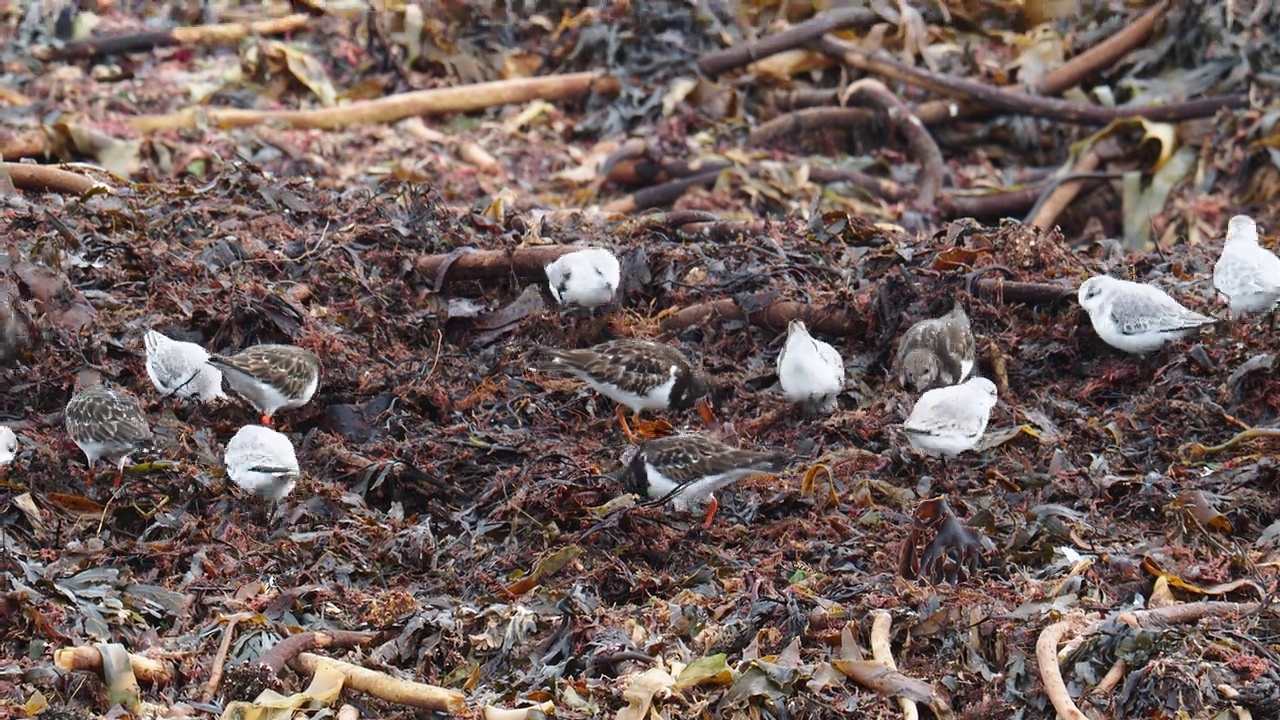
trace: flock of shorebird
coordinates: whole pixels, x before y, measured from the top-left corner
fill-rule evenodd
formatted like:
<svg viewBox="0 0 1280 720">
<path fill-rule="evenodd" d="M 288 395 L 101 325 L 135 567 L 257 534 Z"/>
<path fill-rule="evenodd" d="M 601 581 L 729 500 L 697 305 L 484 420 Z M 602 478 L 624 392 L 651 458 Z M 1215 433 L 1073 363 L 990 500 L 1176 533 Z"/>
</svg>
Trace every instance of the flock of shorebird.
<svg viewBox="0 0 1280 720">
<path fill-rule="evenodd" d="M 227 443 L 224 459 L 228 477 L 240 487 L 277 502 L 289 494 L 301 471 L 289 437 L 269 427 L 272 414 L 309 403 L 320 383 L 321 364 L 315 353 L 290 345 L 256 345 L 230 356 L 212 355 L 202 347 L 147 330 L 145 340 L 147 373 L 160 394 L 209 402 L 224 397 L 223 382 L 261 413 L 261 424 L 246 425 Z M 975 375 L 976 344 L 967 314 L 958 302 L 946 316 L 918 321 L 904 335 L 894 359 L 894 376 L 904 388 L 921 394 L 902 426 L 909 443 L 922 453 L 953 458 L 978 446 L 998 398 L 995 384 Z M 567 373 L 617 403 L 616 414 L 624 433 L 636 443 L 622 410 L 626 406 L 637 416 L 644 411 L 687 410 L 728 384 L 704 373 L 679 350 L 664 343 L 630 338 L 609 341 L 584 349 L 542 348 L 541 370 Z M 708 434 L 686 431 L 634 444 L 624 456 L 620 475 L 627 489 L 683 510 L 710 504 L 709 524 L 715 511 L 715 491 L 746 475 L 779 472 L 788 464 L 781 453 L 736 448 Z M 1133 354 L 1148 354 L 1217 320 L 1187 308 L 1156 286 L 1104 276 L 1091 277 L 1080 285 L 1077 297 L 1098 336 L 1112 347 Z M 94 371 L 83 371 L 65 411 L 65 430 L 86 456 L 90 470 L 99 458 L 115 461 L 118 482 L 129 455 L 150 443 L 153 434 L 137 397 L 103 383 Z M 1232 315 L 1273 309 L 1280 300 L 1280 258 L 1259 245 L 1257 227 L 1247 215 L 1231 218 L 1220 258 L 1214 266 L 1213 288 L 1228 300 Z M 833 412 L 846 380 L 845 364 L 835 347 L 810 335 L 803 321 L 791 321 L 777 364 L 778 385 L 784 397 L 811 417 Z M 619 260 L 607 249 L 592 247 L 565 254 L 545 267 L 550 292 L 559 304 L 594 308 L 614 302 L 620 281 Z M 0 427 L 0 466 L 13 461 L 19 445 L 11 428 Z"/>
</svg>

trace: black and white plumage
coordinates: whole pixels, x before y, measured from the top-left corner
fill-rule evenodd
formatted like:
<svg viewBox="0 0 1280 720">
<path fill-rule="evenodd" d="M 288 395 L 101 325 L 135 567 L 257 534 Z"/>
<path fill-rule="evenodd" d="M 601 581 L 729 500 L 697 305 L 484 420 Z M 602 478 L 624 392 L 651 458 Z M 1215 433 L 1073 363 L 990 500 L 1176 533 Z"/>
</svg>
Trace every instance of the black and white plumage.
<svg viewBox="0 0 1280 720">
<path fill-rule="evenodd" d="M 562 305 L 575 305 L 592 308 L 611 302 L 614 298 L 620 282 L 620 264 L 616 257 L 607 248 L 589 247 L 565 254 L 545 266 L 549 289 L 556 301 Z"/>
<path fill-rule="evenodd" d="M 1079 303 L 1086 312 L 1097 335 L 1111 347 L 1133 354 L 1146 354 L 1159 349 L 1169 342 L 1184 337 L 1203 326 L 1215 323 L 1215 319 L 1186 308 L 1162 290 L 1154 286 L 1102 275 L 1090 278 L 1081 284 L 1078 293 Z"/>
<path fill-rule="evenodd" d="M 64 411 L 64 425 L 69 436 L 86 455 L 90 473 L 95 462 L 103 458 L 111 460 L 116 464 L 118 481 L 130 454 L 151 444 L 154 437 L 138 399 L 123 390 L 109 388 L 102 383 L 90 384 L 93 380 L 83 380 L 84 388 L 70 399 Z"/>
<path fill-rule="evenodd" d="M 779 453 L 735 448 L 708 436 L 695 433 L 684 433 L 652 440 L 637 448 L 631 448 L 625 457 L 624 484 L 629 491 L 645 495 L 654 500 L 668 500 L 679 511 L 699 508 L 709 502 L 714 504 L 714 492 L 748 475 L 780 472 L 785 466 L 785 459 Z"/>
<path fill-rule="evenodd" d="M 1214 266 L 1213 283 L 1215 290 L 1227 298 L 1231 315 L 1271 310 L 1280 300 L 1280 257 L 1260 245 L 1256 223 L 1248 215 L 1236 215 L 1230 219 L 1221 255 Z"/>
<path fill-rule="evenodd" d="M 211 355 L 199 344 L 174 340 L 154 330 L 147 330 L 144 334 L 147 373 L 156 388 L 163 396 L 176 395 L 183 398 L 194 398 L 204 401 L 225 397 L 222 387 L 222 372 L 216 367 L 207 363 Z"/>
<path fill-rule="evenodd" d="M 843 389 L 845 378 L 845 367 L 839 352 L 830 344 L 813 338 L 808 332 L 805 323 L 799 320 L 789 322 L 787 339 L 778 357 L 777 368 L 779 383 L 788 400 L 802 405 L 807 414 L 828 414 L 835 409 L 838 395 Z"/>
<path fill-rule="evenodd" d="M 0 426 L 0 467 L 4 467 L 10 465 L 16 457 L 18 445 L 16 433 L 9 426 Z"/>
<path fill-rule="evenodd" d="M 912 446 L 925 453 L 947 457 L 954 457 L 975 447 L 983 435 L 997 400 L 997 389 L 990 380 L 982 377 L 974 377 L 961 384 L 932 389 L 924 393 L 915 404 L 903 427 Z"/>
<path fill-rule="evenodd" d="M 290 345 L 263 344 L 250 347 L 232 356 L 211 355 L 207 363 L 221 370 L 230 388 L 251 403 L 262 415 L 262 423 L 269 426 L 272 415 L 281 410 L 298 408 L 309 402 L 318 388 L 321 369 L 319 358 L 309 350 Z"/>
<path fill-rule="evenodd" d="M 699 398 L 712 392 L 712 382 L 677 349 L 663 343 L 636 339 L 617 339 L 584 349 L 566 349 L 542 348 L 547 360 L 542 369 L 564 371 L 578 378 L 600 393 L 637 413 L 647 410 L 684 410 L 692 407 Z"/>
<path fill-rule="evenodd" d="M 269 500 L 278 502 L 291 492 L 300 473 L 300 469 L 293 445 L 287 436 L 270 428 L 259 425 L 248 425 L 241 428 L 226 446 L 224 460 L 228 476 L 239 487 Z"/>
<path fill-rule="evenodd" d="M 900 343 L 896 359 L 899 383 L 905 388 L 918 392 L 962 382 L 972 371 L 975 364 L 976 346 L 969 318 L 958 301 L 951 311 L 943 317 L 923 320 L 911 326 Z"/>
</svg>

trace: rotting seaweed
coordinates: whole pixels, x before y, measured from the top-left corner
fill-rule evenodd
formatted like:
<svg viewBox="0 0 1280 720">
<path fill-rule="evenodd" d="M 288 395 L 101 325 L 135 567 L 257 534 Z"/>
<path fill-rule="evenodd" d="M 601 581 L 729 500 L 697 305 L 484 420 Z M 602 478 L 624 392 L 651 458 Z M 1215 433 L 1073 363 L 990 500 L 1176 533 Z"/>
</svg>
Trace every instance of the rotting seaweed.
<svg viewBox="0 0 1280 720">
<path fill-rule="evenodd" d="M 903 699 L 963 717 L 1053 717 L 1045 689 L 1090 688 L 1076 703 L 1113 715 L 1218 714 L 1236 704 L 1274 716 L 1276 551 L 1276 471 L 1267 453 L 1280 402 L 1269 376 L 1276 329 L 1246 319 L 1138 362 L 1098 341 L 1072 297 L 1080 279 L 1104 271 L 1162 283 L 1202 312 L 1220 217 L 1250 204 L 1267 208 L 1274 186 L 1270 113 L 1242 109 L 1175 126 L 1202 168 L 1151 214 L 1150 252 L 1125 253 L 1117 174 L 1155 175 L 1166 136 L 1135 121 L 1102 128 L 984 116 L 968 97 L 954 122 L 930 109 L 949 102 L 893 82 L 892 89 L 929 128 L 943 156 L 905 142 L 889 113 L 865 107 L 779 134 L 742 156 L 749 131 L 811 93 L 834 95 L 839 68 L 812 52 L 790 71 L 772 63 L 696 76 L 726 39 L 754 43 L 757 33 L 717 5 L 563 7 L 564 14 L 510 18 L 501 7 L 457 8 L 409 58 L 398 27 L 362 28 L 375 56 L 362 55 L 345 19 L 288 20 L 350 96 L 445 87 L 529 72 L 613 71 L 619 89 L 526 103 L 506 113 L 318 131 L 286 123 L 107 134 L 122 115 L 166 114 L 196 90 L 162 82 L 198 52 L 192 42 L 91 66 L 52 63 L 16 82 L 44 106 L 34 148 L 0 136 L 7 156 L 132 157 L 96 190 L 88 177 L 43 165 L 0 173 L 6 253 L 0 260 L 0 416 L 22 435 L 21 455 L 0 487 L 0 640 L 3 709 L 106 713 L 128 665 L 146 703 L 209 714 L 268 689 L 301 691 L 326 657 L 465 693 L 469 709 L 553 701 L 556 717 L 717 714 L 901 717 Z M 583 346 L 622 335 L 663 338 L 735 384 L 713 413 L 745 445 L 786 450 L 795 462 L 779 479 L 750 478 L 726 493 L 715 525 L 623 501 L 613 472 L 626 448 L 601 397 L 533 370 L 535 345 Z M 307 474 L 274 521 L 229 485 L 220 467 L 223 443 L 253 415 L 235 403 L 201 406 L 157 398 L 142 368 L 142 329 L 152 327 L 226 353 L 257 342 L 296 342 L 324 357 L 323 386 L 313 403 L 283 418 Z M 958 298 L 973 317 L 981 370 L 1001 389 L 986 450 L 939 467 L 907 451 L 899 426 L 912 401 L 886 374 L 896 341 L 913 321 L 945 312 Z M 144 399 L 159 445 L 117 493 L 82 485 L 78 454 L 60 428 L 73 372 L 88 363 Z M 1206 92 L 1243 95 L 1251 78 L 1265 87 L 1268 52 L 1219 10 L 1184 43 L 1167 33 L 1092 79 L 1163 98 L 1158 73 L 1226 47 L 1192 76 Z M 806 422 L 771 391 L 787 321 L 798 316 L 843 352 L 852 380 L 832 417 Z M 622 306 L 615 312 L 560 313 L 538 289 L 541 259 L 575 244 L 607 244 L 623 262 Z M 274 44 L 284 29 L 243 44 L 256 74 L 205 97 L 210 111 L 260 103 L 305 106 L 318 81 L 297 47 Z M 930 69 L 1000 82 L 1016 46 L 968 35 Z M 1008 7 L 988 5 L 980 18 L 953 7 L 954 26 L 928 15 L 939 44 L 973 24 L 1015 27 Z M 998 218 L 1060 203 L 1059 187 L 1088 185 L 1051 230 Z M 1112 15 L 1056 41 L 1081 51 L 1120 33 L 1133 15 Z M 944 179 L 935 208 L 916 207 L 915 176 Z M 55 651 L 71 651 L 63 671 L 102 674 L 109 682 L 67 682 L 54 674 Z M 368 693 L 366 714 L 409 716 L 408 704 Z M 619 184 L 638 188 L 616 215 L 565 209 L 618 201 Z M 1191 9 L 1155 3 L 1132 26 L 1163 13 L 1189 28 Z M 6 68 L 30 61 L 18 43 L 5 43 Z M 1277 14 L 1259 3 L 1248 16 L 1265 28 Z M 1097 146 L 1075 158 L 1071 147 L 1097 133 Z M 626 215 L 650 202 L 673 207 L 651 215 Z M 857 169 L 826 161 L 864 151 Z M 988 186 L 1008 190 L 1000 204 L 983 202 Z M 643 141 L 610 146 L 621 128 Z M 698 427 L 693 413 L 667 419 Z"/>
</svg>

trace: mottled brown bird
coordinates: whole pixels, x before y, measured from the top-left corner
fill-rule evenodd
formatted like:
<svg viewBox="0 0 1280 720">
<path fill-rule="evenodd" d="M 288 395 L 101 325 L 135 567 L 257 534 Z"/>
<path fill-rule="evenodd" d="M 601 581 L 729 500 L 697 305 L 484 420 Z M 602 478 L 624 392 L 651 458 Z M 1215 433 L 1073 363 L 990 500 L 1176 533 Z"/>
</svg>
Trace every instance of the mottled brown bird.
<svg viewBox="0 0 1280 720">
<path fill-rule="evenodd" d="M 921 320 L 909 329 L 900 344 L 896 361 L 899 382 L 903 387 L 919 392 L 962 382 L 974 370 L 976 345 L 969 319 L 961 304 L 957 302 L 951 312 L 940 318 Z"/>
<path fill-rule="evenodd" d="M 542 354 L 548 359 L 541 369 L 568 372 L 602 394 L 618 403 L 616 413 L 626 435 L 634 441 L 635 437 L 628 426 L 622 411 L 623 406 L 630 408 L 636 416 L 644 410 L 684 410 L 692 407 L 699 398 L 712 393 L 716 384 L 697 368 L 677 349 L 662 343 L 636 339 L 617 339 L 584 349 L 566 349 L 542 348 Z"/>
<path fill-rule="evenodd" d="M 660 502 L 670 501 L 677 510 L 686 511 L 707 504 L 709 509 L 705 525 L 709 527 L 719 504 L 712 493 L 740 479 L 753 474 L 777 473 L 785 467 L 785 459 L 780 453 L 735 448 L 708 436 L 695 433 L 683 433 L 653 440 L 631 450 L 624 473 L 624 484 L 629 491 L 640 493 Z"/>
<path fill-rule="evenodd" d="M 219 369 L 228 385 L 261 413 L 261 424 L 269 426 L 273 415 L 280 410 L 299 408 L 310 401 L 318 387 L 321 368 L 319 358 L 311 351 L 291 345 L 263 344 L 250 347 L 232 356 L 212 355 L 207 362 Z"/>
</svg>

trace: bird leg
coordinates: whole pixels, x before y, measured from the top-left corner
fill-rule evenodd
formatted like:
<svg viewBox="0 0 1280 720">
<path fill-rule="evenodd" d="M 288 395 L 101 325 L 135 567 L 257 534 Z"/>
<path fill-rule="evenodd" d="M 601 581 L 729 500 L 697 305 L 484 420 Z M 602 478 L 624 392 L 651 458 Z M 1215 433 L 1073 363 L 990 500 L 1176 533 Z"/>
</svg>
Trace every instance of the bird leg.
<svg viewBox="0 0 1280 720">
<path fill-rule="evenodd" d="M 633 444 L 639 444 L 638 438 L 632 431 L 626 420 L 622 404 L 618 404 L 615 409 L 615 413 L 620 424 L 623 432 L 629 442 Z"/>
<path fill-rule="evenodd" d="M 710 401 L 705 395 L 696 401 L 695 408 L 699 416 L 702 421 L 712 433 L 719 433 L 721 430 L 721 425 L 717 417 L 715 416 L 713 407 Z"/>
<path fill-rule="evenodd" d="M 711 527 L 713 519 L 718 508 L 718 500 L 713 496 L 711 496 L 708 505 L 708 512 L 702 529 L 708 529 Z"/>
</svg>

